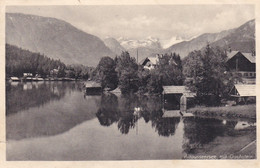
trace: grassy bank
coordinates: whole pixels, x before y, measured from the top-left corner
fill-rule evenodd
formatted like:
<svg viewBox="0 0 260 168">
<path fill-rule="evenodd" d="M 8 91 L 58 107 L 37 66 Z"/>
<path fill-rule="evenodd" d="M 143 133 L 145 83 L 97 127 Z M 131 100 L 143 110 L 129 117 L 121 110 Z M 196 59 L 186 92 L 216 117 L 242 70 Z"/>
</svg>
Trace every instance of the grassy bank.
<svg viewBox="0 0 260 168">
<path fill-rule="evenodd" d="M 199 106 L 192 108 L 188 109 L 187 111 L 196 115 L 211 116 L 231 117 L 242 118 L 248 118 L 255 119 L 256 117 L 256 106 L 255 104 L 251 104 L 249 105 L 245 105 L 229 106 L 213 107 L 209 107 Z"/>
</svg>

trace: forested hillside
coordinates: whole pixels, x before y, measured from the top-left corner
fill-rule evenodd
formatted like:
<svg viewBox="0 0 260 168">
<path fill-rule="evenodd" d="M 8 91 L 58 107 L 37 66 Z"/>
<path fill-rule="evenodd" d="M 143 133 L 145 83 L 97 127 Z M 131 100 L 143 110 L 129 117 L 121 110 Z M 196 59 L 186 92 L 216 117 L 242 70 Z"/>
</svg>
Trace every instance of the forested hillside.
<svg viewBox="0 0 260 168">
<path fill-rule="evenodd" d="M 12 45 L 6 44 L 6 77 L 15 76 L 19 77 L 23 76 L 23 73 L 33 73 L 33 75 L 38 74 L 39 74 L 43 77 L 45 77 L 49 75 L 51 70 L 56 69 L 58 69 L 58 77 L 63 77 L 84 78 L 88 78 L 91 69 L 92 68 L 81 65 L 67 65 L 67 66 L 62 62 L 59 60 L 52 59 L 42 54 L 38 53 L 30 52 L 32 51 L 22 49 Z"/>
</svg>

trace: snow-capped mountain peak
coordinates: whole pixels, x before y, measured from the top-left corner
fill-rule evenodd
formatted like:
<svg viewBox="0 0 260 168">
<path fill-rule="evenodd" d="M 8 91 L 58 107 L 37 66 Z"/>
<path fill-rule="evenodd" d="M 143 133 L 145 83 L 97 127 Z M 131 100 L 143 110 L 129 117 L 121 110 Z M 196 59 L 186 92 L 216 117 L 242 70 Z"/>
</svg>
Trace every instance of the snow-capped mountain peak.
<svg viewBox="0 0 260 168">
<path fill-rule="evenodd" d="M 130 39 L 122 37 L 118 38 L 117 40 L 119 41 L 120 45 L 127 49 L 139 48 L 139 47 L 156 48 L 161 48 L 160 40 L 157 38 L 150 36 L 143 40 L 131 39 Z"/>
</svg>

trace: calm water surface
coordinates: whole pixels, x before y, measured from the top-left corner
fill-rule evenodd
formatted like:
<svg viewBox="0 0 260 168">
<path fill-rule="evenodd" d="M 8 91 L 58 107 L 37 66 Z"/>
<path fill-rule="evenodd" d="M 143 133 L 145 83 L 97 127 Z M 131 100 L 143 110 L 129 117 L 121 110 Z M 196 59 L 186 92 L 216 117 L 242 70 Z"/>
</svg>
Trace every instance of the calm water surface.
<svg viewBox="0 0 260 168">
<path fill-rule="evenodd" d="M 22 83 L 13 82 L 6 84 L 6 127 L 7 149 L 7 160 L 128 160 L 159 159 L 180 159 L 184 157 L 188 154 L 192 154 L 196 148 L 201 147 L 213 141 L 218 137 L 230 137 L 235 136 L 243 130 L 244 121 L 224 120 L 212 118 L 200 118 L 196 117 L 182 118 L 163 118 L 164 108 L 160 97 L 144 97 L 130 96 L 124 97 L 119 95 L 107 94 L 92 96 L 83 95 L 82 84 L 78 82 L 38 82 Z M 135 107 L 140 107 L 141 111 L 138 115 L 134 115 L 134 111 Z M 253 126 L 253 122 L 245 122 Z M 242 133 L 247 135 L 247 130 Z"/>
</svg>

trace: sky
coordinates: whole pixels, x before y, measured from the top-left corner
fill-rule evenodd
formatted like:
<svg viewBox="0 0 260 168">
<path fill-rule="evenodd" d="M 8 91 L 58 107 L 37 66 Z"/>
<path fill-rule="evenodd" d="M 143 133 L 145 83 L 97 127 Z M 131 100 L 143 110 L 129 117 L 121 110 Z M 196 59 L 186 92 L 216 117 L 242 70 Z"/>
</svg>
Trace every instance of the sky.
<svg viewBox="0 0 260 168">
<path fill-rule="evenodd" d="M 168 46 L 172 43 L 179 41 L 176 37 L 182 39 L 187 40 L 202 34 L 205 33 L 214 33 L 229 29 L 235 28 L 256 17 L 255 16 L 254 5 L 140 5 L 132 6 L 128 5 L 112 6 L 107 6 L 101 5 L 99 6 L 10 6 L 6 7 L 6 12 L 13 13 L 19 13 L 30 14 L 48 17 L 52 17 L 66 21 L 78 28 L 86 32 L 97 36 L 102 39 L 109 37 L 113 37 L 117 39 L 121 37 L 131 39 L 143 40 L 149 37 L 158 38 L 164 47 Z"/>
</svg>

